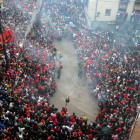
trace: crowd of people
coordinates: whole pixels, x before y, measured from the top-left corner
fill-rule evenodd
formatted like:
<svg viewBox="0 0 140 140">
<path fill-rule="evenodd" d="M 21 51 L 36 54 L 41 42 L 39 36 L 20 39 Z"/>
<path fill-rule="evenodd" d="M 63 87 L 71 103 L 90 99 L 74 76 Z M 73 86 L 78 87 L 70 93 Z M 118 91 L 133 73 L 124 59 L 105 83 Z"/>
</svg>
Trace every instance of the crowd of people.
<svg viewBox="0 0 140 140">
<path fill-rule="evenodd" d="M 117 17 L 116 20 L 124 20 L 124 22 L 127 18 L 127 14 L 128 15 L 126 12 L 120 11 L 117 13 Z"/>
<path fill-rule="evenodd" d="M 131 20 L 132 22 L 136 22 L 140 21 L 140 11 L 138 10 L 139 11 L 135 11 L 132 13 Z"/>
<path fill-rule="evenodd" d="M 76 139 L 99 140 L 128 140 L 136 115 L 138 106 L 140 102 L 140 72 L 139 68 L 140 62 L 139 31 L 126 32 L 118 31 L 111 32 L 107 30 L 99 31 L 88 30 L 86 23 L 86 18 L 83 9 L 83 5 L 80 0 L 51 0 L 53 1 L 43 0 L 41 10 L 38 14 L 31 30 L 25 39 L 24 39 L 26 26 L 30 21 L 30 12 L 33 12 L 32 2 L 23 0 L 15 1 L 13 0 L 9 1 L 4 0 L 4 5 L 9 8 L 12 12 L 5 12 L 2 21 L 3 30 L 12 29 L 14 34 L 14 42 L 6 43 L 8 57 L 10 67 L 6 70 L 5 61 L 3 61 L 0 67 L 0 78 L 1 82 L 0 87 L 0 111 L 1 115 L 0 120 L 0 138 L 3 139 L 26 140 L 30 139 L 34 140 L 38 139 L 45 140 L 72 140 Z M 92 94 L 97 98 L 100 110 L 95 120 L 92 124 L 88 124 L 86 116 L 78 118 L 74 112 L 72 115 L 68 114 L 68 110 L 64 108 L 60 111 L 49 103 L 49 97 L 53 95 L 56 90 L 55 73 L 56 69 L 55 65 L 57 60 L 60 63 L 57 70 L 59 79 L 62 67 L 60 54 L 56 55 L 57 51 L 56 46 L 52 45 L 52 44 L 55 39 L 60 40 L 62 38 L 73 41 L 75 50 L 77 53 L 79 71 L 78 75 L 81 79 L 83 74 L 86 74 L 87 82 Z M 24 42 L 22 45 L 22 40 L 23 38 Z"/>
</svg>

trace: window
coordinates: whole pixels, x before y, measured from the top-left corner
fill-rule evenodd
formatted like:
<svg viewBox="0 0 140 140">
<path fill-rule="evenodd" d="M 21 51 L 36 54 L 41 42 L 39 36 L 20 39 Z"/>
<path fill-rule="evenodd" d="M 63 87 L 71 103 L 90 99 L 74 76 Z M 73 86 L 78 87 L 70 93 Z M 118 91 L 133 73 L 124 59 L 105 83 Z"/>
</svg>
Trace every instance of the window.
<svg viewBox="0 0 140 140">
<path fill-rule="evenodd" d="M 111 14 L 111 9 L 106 9 L 105 17 L 106 16 L 110 16 Z"/>
</svg>

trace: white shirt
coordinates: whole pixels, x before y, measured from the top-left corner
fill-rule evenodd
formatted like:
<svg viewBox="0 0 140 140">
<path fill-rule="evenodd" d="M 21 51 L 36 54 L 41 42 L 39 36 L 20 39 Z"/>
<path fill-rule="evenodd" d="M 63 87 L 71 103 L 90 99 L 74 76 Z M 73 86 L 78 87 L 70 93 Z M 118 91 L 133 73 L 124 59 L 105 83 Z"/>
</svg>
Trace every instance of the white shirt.
<svg viewBox="0 0 140 140">
<path fill-rule="evenodd" d="M 25 128 L 22 128 L 18 127 L 20 133 L 21 132 L 23 135 L 24 133 Z"/>
<path fill-rule="evenodd" d="M 73 130 L 73 124 L 71 127 L 67 126 L 63 125 L 65 126 L 62 126 L 62 128 L 67 128 L 69 132 L 72 132 Z"/>
<path fill-rule="evenodd" d="M 22 134 L 19 134 L 19 139 L 23 139 L 23 138 Z"/>
</svg>

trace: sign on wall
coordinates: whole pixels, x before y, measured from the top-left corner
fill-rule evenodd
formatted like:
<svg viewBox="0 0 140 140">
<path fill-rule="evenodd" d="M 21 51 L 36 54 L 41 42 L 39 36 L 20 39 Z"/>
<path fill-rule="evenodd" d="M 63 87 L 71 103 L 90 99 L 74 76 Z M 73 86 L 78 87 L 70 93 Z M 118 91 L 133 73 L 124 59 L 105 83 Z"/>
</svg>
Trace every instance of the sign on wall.
<svg viewBox="0 0 140 140">
<path fill-rule="evenodd" d="M 0 34 L 0 41 L 3 48 L 3 43 L 2 34 Z"/>
<path fill-rule="evenodd" d="M 14 41 L 12 30 L 13 29 L 5 31 L 4 30 L 4 34 L 5 42 L 9 42 Z"/>
</svg>

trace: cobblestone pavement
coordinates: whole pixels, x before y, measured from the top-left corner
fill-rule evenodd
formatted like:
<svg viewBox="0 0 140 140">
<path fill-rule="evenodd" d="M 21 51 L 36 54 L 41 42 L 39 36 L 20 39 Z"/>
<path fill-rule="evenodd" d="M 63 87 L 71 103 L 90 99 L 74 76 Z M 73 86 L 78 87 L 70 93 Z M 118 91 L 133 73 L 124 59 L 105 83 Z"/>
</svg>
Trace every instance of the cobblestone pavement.
<svg viewBox="0 0 140 140">
<path fill-rule="evenodd" d="M 88 118 L 88 123 L 95 120 L 95 118 L 98 112 L 98 106 L 97 101 L 91 94 L 86 82 L 86 79 L 83 75 L 82 79 L 79 79 L 78 76 L 78 62 L 75 50 L 72 42 L 64 40 L 60 40 L 62 41 L 56 41 L 52 44 L 55 44 L 59 53 L 59 50 L 62 56 L 61 61 L 61 62 L 63 66 L 63 70 L 62 68 L 60 79 L 58 79 L 56 80 L 57 86 L 57 90 L 55 94 L 50 99 L 50 103 L 53 104 L 60 110 L 66 105 L 65 100 L 69 95 L 70 97 L 70 102 L 67 106 L 69 114 L 72 114 L 74 111 L 79 117 L 83 117 L 85 114 Z M 70 95 L 71 93 L 71 97 Z"/>
</svg>

